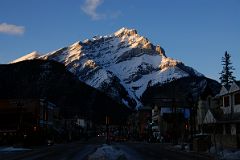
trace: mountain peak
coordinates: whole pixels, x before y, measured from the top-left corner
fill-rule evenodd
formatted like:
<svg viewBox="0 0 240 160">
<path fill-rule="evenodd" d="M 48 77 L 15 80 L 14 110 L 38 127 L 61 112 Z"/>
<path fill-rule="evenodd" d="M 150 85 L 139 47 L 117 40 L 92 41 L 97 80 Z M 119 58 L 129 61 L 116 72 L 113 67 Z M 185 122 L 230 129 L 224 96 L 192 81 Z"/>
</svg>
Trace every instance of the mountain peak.
<svg viewBox="0 0 240 160">
<path fill-rule="evenodd" d="M 122 37 L 124 35 L 133 36 L 131 35 L 136 35 L 137 34 L 137 30 L 135 29 L 129 29 L 124 27 L 114 33 L 115 36 Z"/>
</svg>

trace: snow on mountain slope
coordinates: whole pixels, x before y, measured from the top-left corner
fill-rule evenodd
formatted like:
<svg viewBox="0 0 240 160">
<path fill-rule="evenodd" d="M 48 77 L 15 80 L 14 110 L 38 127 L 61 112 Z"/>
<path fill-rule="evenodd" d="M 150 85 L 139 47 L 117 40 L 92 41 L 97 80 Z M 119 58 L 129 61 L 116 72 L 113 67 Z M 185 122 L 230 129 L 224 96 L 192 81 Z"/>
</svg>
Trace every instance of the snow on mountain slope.
<svg viewBox="0 0 240 160">
<path fill-rule="evenodd" d="M 9 63 L 15 63 L 25 60 L 30 60 L 38 58 L 40 55 L 41 54 L 39 54 L 35 51 L 33 52 L 32 52 L 26 55 L 15 60 Z"/>
<path fill-rule="evenodd" d="M 80 80 L 108 94 L 114 98 L 127 105 L 130 107 L 141 107 L 141 96 L 148 86 L 153 86 L 153 85 L 166 83 L 173 80 L 189 76 L 204 76 L 190 67 L 186 66 L 181 62 L 173 59 L 166 56 L 164 50 L 159 45 L 155 46 L 146 38 L 138 34 L 135 29 L 123 28 L 113 34 L 105 36 L 95 36 L 91 39 L 84 40 L 83 42 L 79 41 L 67 47 L 59 49 L 37 58 L 54 60 L 65 64 L 65 65 L 70 71 L 78 76 Z"/>
</svg>

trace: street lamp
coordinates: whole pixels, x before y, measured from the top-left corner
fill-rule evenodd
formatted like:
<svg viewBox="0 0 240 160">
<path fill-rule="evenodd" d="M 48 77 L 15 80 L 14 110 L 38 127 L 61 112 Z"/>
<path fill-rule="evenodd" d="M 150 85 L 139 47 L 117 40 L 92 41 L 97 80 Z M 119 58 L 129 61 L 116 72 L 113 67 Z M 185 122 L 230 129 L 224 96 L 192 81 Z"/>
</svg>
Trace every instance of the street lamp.
<svg viewBox="0 0 240 160">
<path fill-rule="evenodd" d="M 109 116 L 107 116 L 105 117 L 106 131 L 106 144 L 109 144 L 110 143 L 109 138 L 109 123 L 110 119 Z"/>
<path fill-rule="evenodd" d="M 19 132 L 22 128 L 22 116 L 23 106 L 24 104 L 20 101 L 18 101 L 17 104 L 17 106 L 19 114 L 19 119 L 18 126 L 18 130 Z"/>
</svg>

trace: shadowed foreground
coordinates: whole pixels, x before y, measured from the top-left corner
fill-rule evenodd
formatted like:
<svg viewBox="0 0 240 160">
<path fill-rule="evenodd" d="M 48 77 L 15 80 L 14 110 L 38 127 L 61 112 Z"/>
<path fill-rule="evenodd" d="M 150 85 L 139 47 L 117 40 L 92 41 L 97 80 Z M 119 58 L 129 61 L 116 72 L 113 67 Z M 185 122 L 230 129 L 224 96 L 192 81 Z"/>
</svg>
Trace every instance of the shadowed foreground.
<svg viewBox="0 0 240 160">
<path fill-rule="evenodd" d="M 109 145 L 104 144 L 104 137 L 100 138 L 95 138 L 88 141 L 77 142 L 64 144 L 58 144 L 51 146 L 47 147 L 43 147 L 33 148 L 31 150 L 10 152 L 4 151 L 6 152 L 0 152 L 0 160 L 17 160 L 21 159 L 28 160 L 37 160 L 44 159 L 48 160 L 55 159 L 83 160 L 92 159 L 120 159 L 143 160 L 193 160 L 191 159 L 198 160 L 196 159 L 207 160 L 211 158 L 200 155 L 189 153 L 178 152 L 168 149 L 167 145 L 161 144 L 152 144 L 140 142 L 113 143 Z M 118 155 L 118 157 L 114 157 L 114 155 Z"/>
</svg>

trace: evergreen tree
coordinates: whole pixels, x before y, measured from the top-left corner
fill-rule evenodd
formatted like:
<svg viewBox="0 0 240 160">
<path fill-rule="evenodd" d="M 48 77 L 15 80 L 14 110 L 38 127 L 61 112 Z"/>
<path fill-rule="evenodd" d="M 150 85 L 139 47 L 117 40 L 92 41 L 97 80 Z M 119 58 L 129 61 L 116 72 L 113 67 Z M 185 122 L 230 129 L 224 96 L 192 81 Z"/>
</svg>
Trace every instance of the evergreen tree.
<svg viewBox="0 0 240 160">
<path fill-rule="evenodd" d="M 223 69 L 220 74 L 221 75 L 219 79 L 220 79 L 222 85 L 227 86 L 229 86 L 234 80 L 235 82 L 235 77 L 233 75 L 233 70 L 235 70 L 232 65 L 230 58 L 231 58 L 231 55 L 226 51 L 224 55 L 224 57 L 222 57 L 222 62 L 221 60 L 223 67 Z"/>
</svg>

